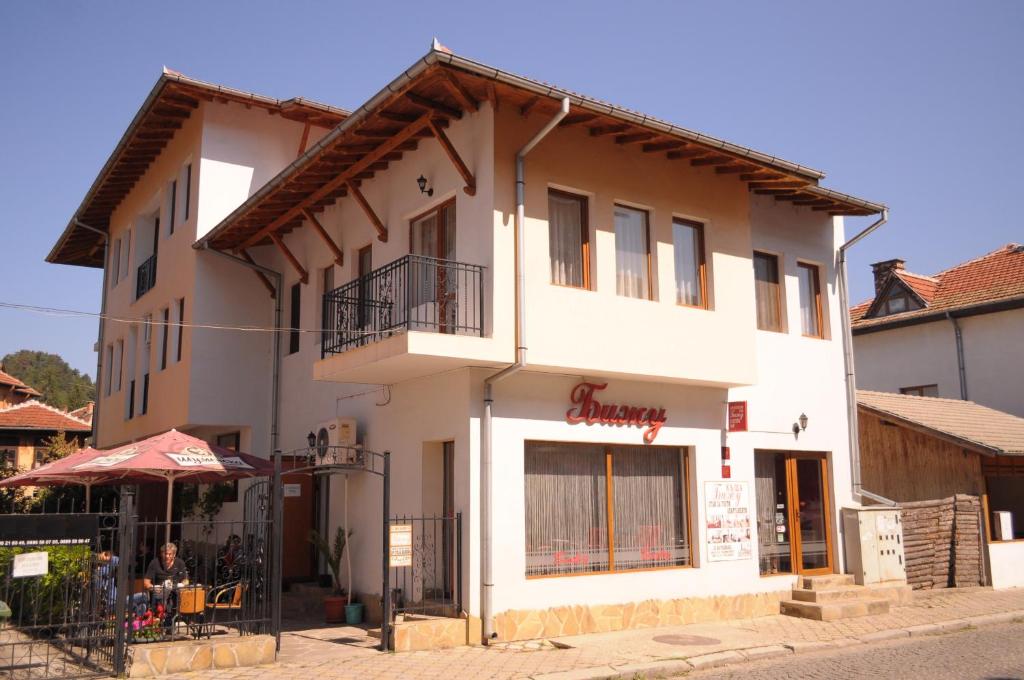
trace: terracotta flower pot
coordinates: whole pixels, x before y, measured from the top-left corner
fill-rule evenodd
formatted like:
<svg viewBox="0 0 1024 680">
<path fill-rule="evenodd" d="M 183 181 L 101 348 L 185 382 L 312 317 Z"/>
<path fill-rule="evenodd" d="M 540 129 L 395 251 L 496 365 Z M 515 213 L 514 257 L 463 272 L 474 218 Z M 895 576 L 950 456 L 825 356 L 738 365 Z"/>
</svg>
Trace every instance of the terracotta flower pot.
<svg viewBox="0 0 1024 680">
<path fill-rule="evenodd" d="M 342 596 L 326 596 L 324 600 L 325 621 L 328 623 L 343 623 L 345 620 L 345 607 L 349 598 Z"/>
</svg>

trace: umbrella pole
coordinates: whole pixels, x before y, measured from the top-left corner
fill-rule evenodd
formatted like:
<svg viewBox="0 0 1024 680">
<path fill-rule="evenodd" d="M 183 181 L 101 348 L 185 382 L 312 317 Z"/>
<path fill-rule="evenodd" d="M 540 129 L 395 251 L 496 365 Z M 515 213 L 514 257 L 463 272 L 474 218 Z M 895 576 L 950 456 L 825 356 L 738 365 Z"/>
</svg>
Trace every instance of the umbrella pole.
<svg viewBox="0 0 1024 680">
<path fill-rule="evenodd" d="M 91 510 L 91 483 L 85 483 L 85 512 L 90 514 Z"/>
<path fill-rule="evenodd" d="M 165 543 L 170 543 L 171 525 L 172 518 L 173 486 L 174 481 L 172 477 L 168 476 L 168 484 L 166 510 L 167 514 L 166 522 Z"/>
</svg>

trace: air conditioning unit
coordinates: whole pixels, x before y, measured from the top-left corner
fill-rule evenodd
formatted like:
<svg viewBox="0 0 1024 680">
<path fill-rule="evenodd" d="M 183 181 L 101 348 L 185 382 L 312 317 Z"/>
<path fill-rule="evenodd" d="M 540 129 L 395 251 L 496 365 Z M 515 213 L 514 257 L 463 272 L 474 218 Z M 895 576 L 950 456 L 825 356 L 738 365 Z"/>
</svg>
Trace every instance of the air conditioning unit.
<svg viewBox="0 0 1024 680">
<path fill-rule="evenodd" d="M 362 464 L 363 454 L 357 438 L 357 420 L 350 418 L 337 418 L 320 423 L 317 427 L 316 434 L 316 456 L 317 464 L 330 465 L 349 465 Z"/>
</svg>

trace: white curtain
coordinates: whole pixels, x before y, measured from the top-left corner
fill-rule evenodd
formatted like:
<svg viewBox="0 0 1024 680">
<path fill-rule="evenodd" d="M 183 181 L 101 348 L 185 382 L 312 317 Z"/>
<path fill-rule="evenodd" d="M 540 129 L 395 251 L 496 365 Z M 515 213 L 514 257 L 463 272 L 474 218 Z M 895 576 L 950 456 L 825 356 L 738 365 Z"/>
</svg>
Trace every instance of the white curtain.
<svg viewBox="0 0 1024 680">
<path fill-rule="evenodd" d="M 703 255 L 700 251 L 701 243 L 699 228 L 693 225 L 677 222 L 673 222 L 674 259 L 676 283 L 677 287 L 677 303 L 694 306 L 701 306 L 703 302 L 700 277 L 700 264 Z"/>
<path fill-rule="evenodd" d="M 578 287 L 584 287 L 583 250 L 583 237 L 582 233 L 584 200 L 560 194 L 549 193 L 549 246 L 552 283 Z"/>
<path fill-rule="evenodd" d="M 612 448 L 614 540 L 615 570 L 621 570 L 685 565 L 689 563 L 689 543 L 686 530 L 681 451 L 676 449 L 635 446 L 627 447 L 620 446 Z"/>
<path fill-rule="evenodd" d="M 820 335 L 817 301 L 817 267 L 802 265 L 798 267 L 799 275 L 799 291 L 802 331 L 804 335 L 815 336 Z"/>
<path fill-rule="evenodd" d="M 757 325 L 760 330 L 782 331 L 778 261 L 775 256 L 761 253 L 754 253 L 755 281 L 755 295 L 757 310 Z"/>
<path fill-rule="evenodd" d="M 645 299 L 650 297 L 648 262 L 649 249 L 647 227 L 647 212 L 621 206 L 615 206 L 615 224 L 617 283 L 617 293 L 624 296 Z"/>
</svg>

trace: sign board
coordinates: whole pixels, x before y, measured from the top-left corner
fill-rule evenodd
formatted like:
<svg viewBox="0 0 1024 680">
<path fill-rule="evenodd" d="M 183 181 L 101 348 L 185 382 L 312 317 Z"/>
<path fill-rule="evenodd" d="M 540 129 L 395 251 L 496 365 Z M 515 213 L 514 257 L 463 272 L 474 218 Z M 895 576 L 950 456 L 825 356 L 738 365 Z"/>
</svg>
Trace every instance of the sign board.
<svg viewBox="0 0 1024 680">
<path fill-rule="evenodd" d="M 750 559 L 752 555 L 752 532 L 749 502 L 749 486 L 747 482 L 729 481 L 707 481 L 705 485 L 705 500 L 706 510 L 705 517 L 708 547 L 707 556 L 708 561 L 724 561 Z"/>
<path fill-rule="evenodd" d="M 658 407 L 626 405 L 598 401 L 595 397 L 595 393 L 607 389 L 608 383 L 581 382 L 574 387 L 570 394 L 570 401 L 574 406 L 566 412 L 566 419 L 569 424 L 584 423 L 588 425 L 600 424 L 619 427 L 624 426 L 643 428 L 643 441 L 647 444 L 653 443 L 661 428 L 667 421 L 666 409 Z"/>
<path fill-rule="evenodd" d="M 727 408 L 728 414 L 728 432 L 744 432 L 748 430 L 747 413 L 747 401 L 738 401 L 736 402 L 728 402 Z"/>
<path fill-rule="evenodd" d="M 389 526 L 389 567 L 405 567 L 412 566 L 412 524 L 397 524 Z"/>
<path fill-rule="evenodd" d="M 288 483 L 283 485 L 283 496 L 286 498 L 290 498 L 301 497 L 301 484 L 297 483 L 292 484 Z"/>
<path fill-rule="evenodd" d="M 222 467 L 226 469 L 253 469 L 238 456 L 218 456 L 211 451 L 197 446 L 190 446 L 182 449 L 180 453 L 166 453 L 167 457 L 173 460 L 181 467 L 209 466 Z"/>
<path fill-rule="evenodd" d="M 48 553 L 44 551 L 42 552 L 36 552 L 19 554 L 14 556 L 12 570 L 12 577 L 16 578 L 45 575 L 48 573 Z"/>
<path fill-rule="evenodd" d="M 97 538 L 99 529 L 98 514 L 26 514 L 24 515 L 0 515 L 0 547 L 76 545 L 89 545 Z"/>
</svg>

